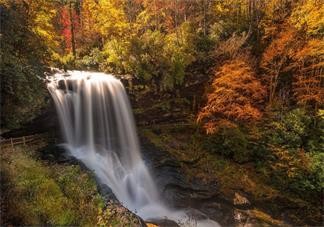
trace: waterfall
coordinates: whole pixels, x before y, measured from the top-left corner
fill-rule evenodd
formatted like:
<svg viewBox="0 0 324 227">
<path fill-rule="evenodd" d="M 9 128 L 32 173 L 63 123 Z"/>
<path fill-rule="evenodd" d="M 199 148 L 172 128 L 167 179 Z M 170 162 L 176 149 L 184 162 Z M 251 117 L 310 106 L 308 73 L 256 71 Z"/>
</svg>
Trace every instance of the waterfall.
<svg viewBox="0 0 324 227">
<path fill-rule="evenodd" d="M 174 211 L 166 207 L 161 199 L 155 184 L 141 156 L 139 143 L 130 104 L 124 88 L 121 82 L 113 76 L 108 74 L 100 73 L 77 71 L 69 71 L 68 75 L 61 73 L 57 73 L 49 78 L 48 89 L 55 103 L 64 137 L 65 141 L 65 146 L 71 155 L 82 161 L 89 169 L 93 170 L 100 181 L 110 187 L 117 198 L 125 207 L 136 213 L 145 220 L 154 219 L 162 219 L 166 217 L 172 220 L 179 221 L 188 218 L 184 211 Z"/>
</svg>

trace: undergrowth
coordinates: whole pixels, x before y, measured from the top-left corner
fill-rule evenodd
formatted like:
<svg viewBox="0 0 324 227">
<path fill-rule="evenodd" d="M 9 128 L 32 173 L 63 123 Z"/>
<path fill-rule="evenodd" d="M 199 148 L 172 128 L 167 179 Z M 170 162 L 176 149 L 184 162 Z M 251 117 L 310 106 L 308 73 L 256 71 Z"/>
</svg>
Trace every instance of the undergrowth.
<svg viewBox="0 0 324 227">
<path fill-rule="evenodd" d="M 7 222 L 14 225 L 29 225 L 34 226 L 39 225 L 72 226 L 94 226 L 97 221 L 98 210 L 104 206 L 103 200 L 99 194 L 94 180 L 89 173 L 81 171 L 80 166 L 71 165 L 47 164 L 34 158 L 31 150 L 25 147 L 18 147 L 15 151 L 7 150 L 3 150 L 1 156 L 1 177 L 3 197 L 6 208 L 6 214 L 1 214 L 6 216 Z"/>
</svg>

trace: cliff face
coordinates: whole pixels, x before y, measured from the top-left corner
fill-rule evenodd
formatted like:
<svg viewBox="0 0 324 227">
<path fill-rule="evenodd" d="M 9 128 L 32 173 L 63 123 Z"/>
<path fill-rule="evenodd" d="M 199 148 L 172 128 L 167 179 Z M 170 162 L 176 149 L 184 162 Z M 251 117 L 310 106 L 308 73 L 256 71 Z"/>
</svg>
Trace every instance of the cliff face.
<svg viewBox="0 0 324 227">
<path fill-rule="evenodd" d="M 201 212 L 225 226 L 266 226 L 271 225 L 280 226 L 302 226 L 306 225 L 315 226 L 321 224 L 321 210 L 307 201 L 301 199 L 290 193 L 284 192 L 273 185 L 254 167 L 252 163 L 239 164 L 207 149 L 204 145 L 196 125 L 185 124 L 165 124 L 140 127 L 139 132 L 142 138 L 142 151 L 153 172 L 164 197 L 168 201 L 176 207 L 191 207 Z"/>
<path fill-rule="evenodd" d="M 18 129 L 15 129 L 1 134 L 1 137 L 6 138 L 15 137 L 19 137 L 29 135 L 46 132 L 56 133 L 56 135 L 60 131 L 58 119 L 55 107 L 52 101 L 50 101 L 46 107 L 41 111 L 40 115 L 39 115 L 29 122 L 28 122 Z"/>
</svg>

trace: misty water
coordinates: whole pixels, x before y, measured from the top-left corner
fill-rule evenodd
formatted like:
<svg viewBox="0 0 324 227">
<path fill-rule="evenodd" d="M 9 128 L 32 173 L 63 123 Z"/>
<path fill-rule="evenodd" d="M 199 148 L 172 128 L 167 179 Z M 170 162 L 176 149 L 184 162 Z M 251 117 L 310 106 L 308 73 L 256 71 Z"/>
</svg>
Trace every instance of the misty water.
<svg viewBox="0 0 324 227">
<path fill-rule="evenodd" d="M 82 71 L 68 71 L 68 73 L 57 73 L 49 78 L 48 89 L 55 103 L 64 137 L 65 142 L 64 145 L 71 155 L 83 162 L 89 169 L 93 170 L 100 181 L 111 188 L 115 196 L 122 204 L 145 220 L 168 219 L 176 221 L 177 223 L 188 223 L 181 225 L 188 225 L 189 216 L 183 210 L 175 210 L 167 206 L 162 199 L 149 171 L 144 162 L 141 156 L 140 148 L 133 116 L 130 104 L 123 84 L 113 76 L 108 74 Z M 203 220 L 194 220 L 194 225 L 201 226 L 218 226 L 217 223 L 209 219 Z"/>
</svg>

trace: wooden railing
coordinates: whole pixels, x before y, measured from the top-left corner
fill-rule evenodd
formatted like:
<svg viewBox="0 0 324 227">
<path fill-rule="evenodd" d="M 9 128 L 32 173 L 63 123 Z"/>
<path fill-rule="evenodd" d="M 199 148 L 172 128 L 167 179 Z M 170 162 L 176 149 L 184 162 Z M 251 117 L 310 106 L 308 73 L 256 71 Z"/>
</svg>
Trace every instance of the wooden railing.
<svg viewBox="0 0 324 227">
<path fill-rule="evenodd" d="M 14 149 L 15 145 L 27 145 L 40 142 L 54 138 L 55 138 L 55 136 L 48 133 L 40 133 L 42 134 L 37 134 L 19 137 L 12 138 L 6 139 L 0 141 L 1 148 L 5 148 L 10 147 L 13 149 Z"/>
</svg>

